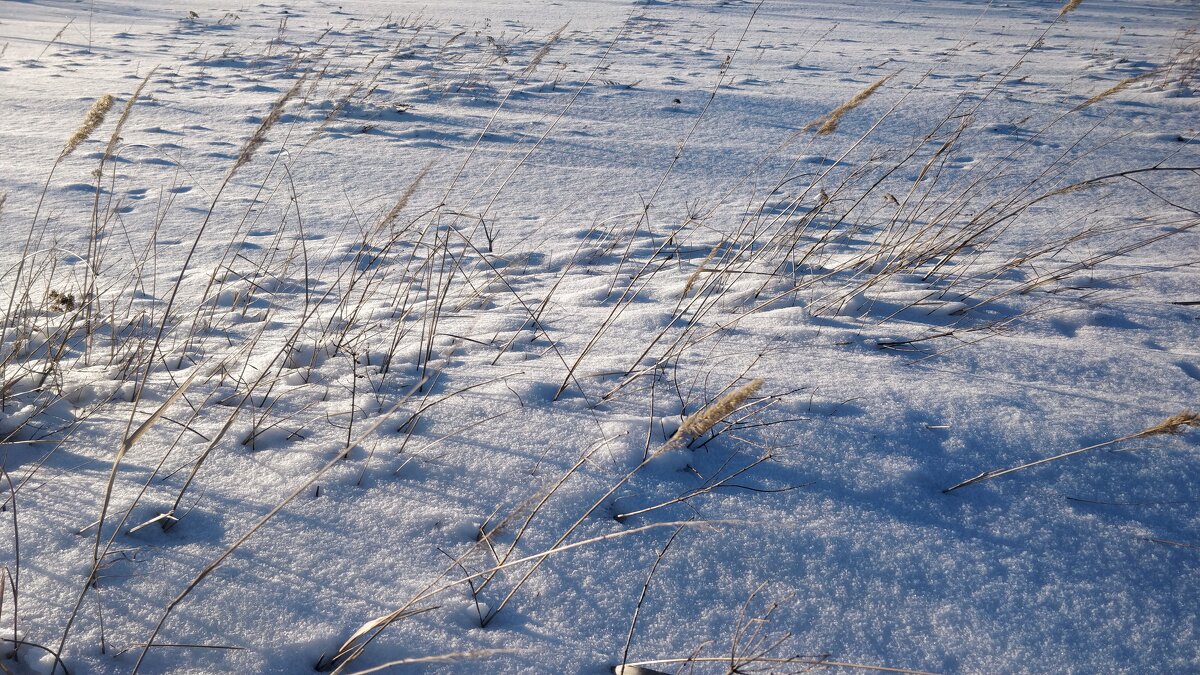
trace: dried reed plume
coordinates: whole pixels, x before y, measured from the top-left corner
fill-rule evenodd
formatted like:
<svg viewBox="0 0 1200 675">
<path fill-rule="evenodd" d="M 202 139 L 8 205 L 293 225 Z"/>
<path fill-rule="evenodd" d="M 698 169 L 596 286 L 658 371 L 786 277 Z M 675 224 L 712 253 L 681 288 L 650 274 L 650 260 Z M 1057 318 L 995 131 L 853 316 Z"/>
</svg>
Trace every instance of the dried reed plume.
<svg viewBox="0 0 1200 675">
<path fill-rule="evenodd" d="M 700 275 L 705 269 L 705 265 L 711 261 L 721 246 L 717 245 L 711 250 L 687 279 L 681 295 L 681 299 L 686 299 L 693 287 L 698 280 Z"/>
<path fill-rule="evenodd" d="M 38 62 L 50 47 L 54 45 L 62 36 L 69 27 L 70 27 L 75 20 L 73 16 L 47 43 L 34 62 Z"/>
<path fill-rule="evenodd" d="M 1200 414 L 1189 410 L 1185 410 L 1167 418 L 1155 425 L 1147 428 L 1137 434 L 1139 436 L 1148 436 L 1164 434 L 1175 434 L 1180 433 L 1188 427 L 1200 427 Z"/>
<path fill-rule="evenodd" d="M 682 446 L 699 437 L 739 408 L 745 401 L 756 393 L 763 383 L 762 379 L 758 378 L 741 387 L 730 392 L 712 404 L 687 417 L 681 426 L 662 448 L 665 449 Z"/>
<path fill-rule="evenodd" d="M 1080 5 L 1082 0 L 1069 0 L 1061 9 L 1058 16 L 1062 16 L 1074 10 Z"/>
<path fill-rule="evenodd" d="M 1093 96 L 1071 110 L 1071 112 L 1076 112 L 1103 100 L 1125 89 L 1131 85 L 1151 77 L 1157 73 L 1157 70 L 1152 70 L 1145 73 L 1123 79 L 1116 84 L 1102 92 Z"/>
<path fill-rule="evenodd" d="M 103 123 L 106 115 L 115 101 L 110 94 L 106 94 L 95 102 L 85 117 L 83 122 L 67 142 L 59 158 L 60 161 L 69 155 Z"/>
<path fill-rule="evenodd" d="M 120 140 L 120 132 L 127 121 L 133 108 L 140 96 L 144 88 L 156 71 L 157 67 L 150 71 L 127 101 L 115 126 L 109 140 L 103 155 L 102 162 L 111 158 Z"/>
<path fill-rule="evenodd" d="M 859 106 L 871 96 L 885 83 L 893 77 L 895 72 L 880 79 L 856 94 L 850 99 L 832 111 L 821 117 L 814 120 L 804 127 L 805 131 L 817 128 L 817 135 L 827 135 L 833 133 L 837 128 L 842 116 Z"/>
<path fill-rule="evenodd" d="M 384 218 L 381 220 L 379 229 L 381 230 L 392 224 L 407 205 L 416 191 L 420 184 L 427 174 L 433 164 L 427 164 L 419 173 L 400 196 Z"/>
<path fill-rule="evenodd" d="M 232 174 L 251 160 L 255 151 L 265 140 L 266 134 L 279 120 L 288 101 L 294 97 L 306 79 L 306 75 L 302 75 L 273 105 L 270 111 L 243 147 L 235 163 L 230 172 Z"/>
<path fill-rule="evenodd" d="M 550 51 L 557 42 L 570 23 L 563 25 L 549 37 L 547 41 L 538 51 L 533 57 L 525 68 L 521 72 L 521 77 L 528 77 L 534 72 L 544 58 Z"/>
</svg>

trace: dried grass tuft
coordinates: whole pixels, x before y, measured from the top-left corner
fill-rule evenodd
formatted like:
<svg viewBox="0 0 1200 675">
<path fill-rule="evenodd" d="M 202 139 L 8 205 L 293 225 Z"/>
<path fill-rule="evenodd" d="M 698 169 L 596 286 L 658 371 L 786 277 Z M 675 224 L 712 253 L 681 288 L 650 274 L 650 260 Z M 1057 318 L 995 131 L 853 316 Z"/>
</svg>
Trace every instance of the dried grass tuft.
<svg viewBox="0 0 1200 675">
<path fill-rule="evenodd" d="M 545 57 L 559 40 L 569 24 L 569 23 L 562 26 L 549 37 L 545 43 L 532 58 L 528 64 L 521 72 L 521 77 L 527 77 L 533 74 L 533 73 Z"/>
<path fill-rule="evenodd" d="M 1069 0 L 1061 9 L 1058 16 L 1062 16 L 1074 10 L 1080 5 L 1082 0 Z"/>
</svg>

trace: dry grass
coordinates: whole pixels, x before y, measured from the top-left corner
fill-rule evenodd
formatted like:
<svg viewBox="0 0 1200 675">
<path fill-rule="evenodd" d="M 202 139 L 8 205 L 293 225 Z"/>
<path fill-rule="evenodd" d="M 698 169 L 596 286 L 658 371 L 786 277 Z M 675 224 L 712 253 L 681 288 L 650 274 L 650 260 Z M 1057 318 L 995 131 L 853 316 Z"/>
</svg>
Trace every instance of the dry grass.
<svg viewBox="0 0 1200 675">
<path fill-rule="evenodd" d="M 1132 85 L 1144 81 L 1154 76 L 1159 72 L 1156 70 L 1151 70 L 1144 73 L 1134 76 L 1127 77 L 1105 90 L 1089 98 L 1071 110 L 1071 112 L 1077 112 L 1106 99 L 1113 95 L 1122 91 Z"/>
<path fill-rule="evenodd" d="M 117 121 L 102 156 L 101 163 L 112 158 L 121 140 L 121 133 L 134 107 L 140 99 L 146 86 L 157 72 L 157 68 L 152 68 L 142 80 L 131 96 L 127 100 Z"/>
<path fill-rule="evenodd" d="M 106 94 L 95 102 L 89 110 L 81 124 L 67 141 L 60 155 L 60 160 L 71 154 L 81 143 L 87 139 L 102 125 L 107 114 L 114 102 L 112 95 Z"/>
<path fill-rule="evenodd" d="M 1188 410 L 1184 410 L 1138 432 L 1107 441 L 1004 469 L 995 469 L 986 471 L 943 490 L 946 493 L 1001 476 L 1098 449 L 1115 445 L 1135 439 L 1158 435 L 1181 433 L 1189 428 L 1200 426 L 1200 414 Z"/>
<path fill-rule="evenodd" d="M 1164 434 L 1176 434 L 1181 433 L 1187 429 L 1193 427 L 1200 427 L 1200 414 L 1189 410 L 1184 410 L 1163 420 L 1157 424 L 1147 428 L 1137 434 L 1137 436 L 1150 436 Z"/>
<path fill-rule="evenodd" d="M 763 383 L 763 379 L 756 379 L 731 391 L 710 405 L 688 416 L 680 427 L 664 446 L 663 451 L 689 443 L 700 437 L 737 410 L 759 390 Z"/>
<path fill-rule="evenodd" d="M 270 110 L 260 123 L 258 127 L 243 146 L 230 172 L 235 172 L 250 161 L 258 147 L 265 141 L 267 133 L 274 127 L 281 117 L 288 102 L 295 97 L 306 80 L 306 76 L 302 76 L 296 79 L 292 86 L 275 101 Z"/>
<path fill-rule="evenodd" d="M 1077 169 L 1066 155 L 1047 159 L 1040 172 L 1015 183 L 1005 167 L 1039 152 L 1036 139 L 1054 123 L 955 177 L 948 161 L 982 132 L 971 121 L 981 103 L 954 103 L 909 144 L 888 145 L 875 137 L 901 101 L 854 139 L 830 138 L 844 118 L 898 75 L 884 76 L 806 127 L 762 165 L 784 166 L 765 195 L 747 180 L 674 221 L 649 215 L 692 134 L 688 132 L 665 171 L 646 187 L 642 211 L 600 221 L 534 298 L 526 268 L 497 261 L 519 248 L 496 236 L 494 204 L 591 81 L 589 75 L 540 138 L 495 184 L 457 186 L 469 163 L 490 160 L 478 147 L 512 103 L 504 96 L 473 147 L 446 165 L 427 164 L 378 202 L 319 247 L 309 243 L 301 206 L 309 199 L 334 199 L 330 186 L 291 183 L 305 147 L 266 160 L 240 213 L 232 213 L 222 194 L 234 173 L 259 170 L 252 162 L 288 109 L 325 90 L 320 75 L 301 75 L 274 103 L 235 157 L 183 260 L 162 255 L 156 241 L 163 216 L 145 225 L 151 233 L 131 255 L 111 264 L 99 253 L 116 205 L 93 201 L 88 278 L 76 304 L 61 301 L 70 294 L 51 255 L 37 252 L 47 226 L 35 211 L 0 338 L 3 398 L 45 411 L 70 395 L 67 380 L 88 364 L 111 368 L 122 381 L 79 415 L 78 425 L 122 402 L 130 417 L 102 486 L 90 572 L 80 583 L 76 612 L 85 604 L 117 538 L 146 496 L 159 497 L 164 511 L 139 524 L 188 528 L 187 502 L 199 500 L 196 480 L 224 451 L 268 453 L 316 432 L 338 432 L 332 458 L 298 479 L 266 515 L 250 523 L 162 610 L 159 630 L 194 589 L 287 506 L 316 487 L 384 423 L 403 434 L 385 447 L 421 463 L 428 449 L 487 426 L 507 410 L 426 433 L 421 427 L 477 402 L 473 397 L 522 373 L 481 376 L 457 362 L 465 347 L 504 357 L 523 347 L 545 375 L 581 396 L 582 433 L 595 431 L 595 444 L 568 448 L 550 479 L 525 480 L 496 510 L 496 527 L 481 527 L 480 541 L 452 554 L 446 570 L 391 611 L 350 634 L 327 667 L 346 669 L 382 629 L 436 609 L 426 601 L 466 585 L 476 600 L 501 590 L 479 622 L 495 619 L 551 555 L 673 523 L 581 538 L 588 525 L 645 478 L 651 461 L 673 451 L 689 458 L 717 448 L 745 448 L 750 425 L 776 423 L 761 412 L 795 403 L 786 393 L 760 398 L 763 380 L 734 372 L 718 357 L 741 350 L 738 322 L 780 306 L 801 306 L 813 314 L 832 314 L 902 277 L 922 279 L 926 295 L 878 319 L 883 324 L 953 294 L 964 307 L 952 323 L 892 347 L 993 335 L 1015 320 L 983 318 L 990 302 L 1073 276 L 1137 247 L 1102 247 L 1098 256 L 1064 263 L 1070 247 L 1109 241 L 1105 227 L 1065 219 L 1061 230 L 1012 252 L 1005 236 L 1028 210 L 1078 190 L 1061 188 L 1061 177 Z M 451 54 L 457 35 L 440 48 L 435 66 L 441 92 L 468 91 L 488 80 L 523 84 L 565 34 L 565 25 L 534 49 L 524 69 L 505 68 L 507 46 L 494 41 Z M 609 408 L 646 420 L 684 419 L 669 438 L 647 422 L 641 457 L 603 464 L 609 442 L 602 425 Z M 542 321 L 561 308 L 556 291 L 599 270 L 610 292 L 598 323 Z M 652 506 L 614 515 L 619 520 L 685 503 L 772 459 L 768 449 L 744 467 L 723 465 L 705 479 L 655 496 Z M 328 85 L 332 109 L 309 127 L 313 144 L 341 112 L 367 100 L 387 63 L 369 63 L 357 80 Z M 184 279 L 210 220 L 225 223 L 229 239 L 206 287 L 193 294 Z M 1200 425 L 1200 415 L 1186 411 L 1130 436 L 971 479 L 950 489 L 1131 438 L 1176 433 Z M 629 355 L 625 312 L 654 297 L 668 317 Z M 151 470 L 118 509 L 112 498 L 118 481 L 130 480 L 123 459 L 134 446 L 158 454 L 138 460 Z M 55 162 L 55 167 L 102 126 L 114 98 L 98 99 Z M 39 427 L 36 414 L 13 434 L 62 444 L 86 438 L 76 427 Z M 147 76 L 128 99 L 102 155 L 101 168 L 121 151 L 121 132 L 152 77 Z M 620 356 L 616 377 L 597 385 L 577 373 L 593 355 Z M 470 331 L 498 306 L 522 319 L 485 335 Z M 283 214 L 269 246 L 246 246 L 265 214 Z M 836 158 L 832 164 L 810 171 L 780 157 L 793 150 Z M 170 406 L 180 407 L 174 438 L 138 445 L 145 434 L 161 434 Z M 1158 240 L 1160 222 L 1149 221 L 1127 231 L 1138 245 Z M 1126 79 L 1065 114 L 1074 113 L 1130 86 L 1149 74 Z M 629 662 L 631 668 L 706 662 L 705 658 Z M 448 187 L 429 196 L 428 177 L 451 177 Z M 42 461 L 16 482 L 14 495 L 42 469 Z M 139 295 L 161 296 L 165 278 L 167 302 L 135 303 Z M 799 665 L 862 668 L 856 664 L 808 660 Z M 754 206 L 732 218 L 724 208 L 733 201 Z M 1030 282 L 1007 284 L 1008 273 L 1031 271 Z M 727 62 L 708 102 L 717 96 L 733 65 Z M 329 381 L 348 362 L 348 385 Z M 158 629 L 142 644 L 143 653 L 157 646 Z M 374 470 L 372 448 L 357 474 Z M 1187 216 L 1172 232 L 1183 232 L 1197 224 Z M 60 645 L 79 641 L 68 624 Z M 41 378 L 33 389 L 21 389 L 33 374 Z M 563 503 L 586 488 L 583 502 Z M 553 241 L 524 241 L 531 250 Z M 717 375 L 726 388 L 708 388 Z M 158 483 L 177 474 L 169 490 Z"/>
<path fill-rule="evenodd" d="M 873 95 L 887 82 L 896 75 L 891 74 L 881 78 L 857 93 L 852 97 L 825 115 L 807 124 L 803 129 L 808 130 L 816 129 L 817 135 L 829 135 L 836 131 L 842 118 L 851 111 L 858 107 Z"/>
</svg>

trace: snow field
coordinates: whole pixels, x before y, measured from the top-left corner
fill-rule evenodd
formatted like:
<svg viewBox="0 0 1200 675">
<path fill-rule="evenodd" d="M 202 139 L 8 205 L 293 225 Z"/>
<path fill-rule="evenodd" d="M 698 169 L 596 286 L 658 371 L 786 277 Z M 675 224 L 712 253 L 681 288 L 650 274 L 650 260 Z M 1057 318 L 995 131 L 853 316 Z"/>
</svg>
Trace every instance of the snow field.
<svg viewBox="0 0 1200 675">
<path fill-rule="evenodd" d="M 1200 385 L 1197 345 L 1197 11 L 1189 2 L 1082 3 L 1065 13 L 1039 2 L 573 2 L 524 5 L 299 2 L 171 7 L 135 0 L 8 2 L 0 7 L 0 80 L 9 113 L 0 117 L 0 308 L 0 489 L 0 637 L 10 649 L 0 664 L 15 672 L 512 672 L 770 672 L 887 667 L 927 672 L 1195 672 L 1198 658 L 1196 432 L 1136 435 L 1196 403 Z M 1117 439 L 1124 441 L 945 492 L 969 477 Z M 68 154 L 63 146 L 104 93 L 115 100 Z"/>
</svg>

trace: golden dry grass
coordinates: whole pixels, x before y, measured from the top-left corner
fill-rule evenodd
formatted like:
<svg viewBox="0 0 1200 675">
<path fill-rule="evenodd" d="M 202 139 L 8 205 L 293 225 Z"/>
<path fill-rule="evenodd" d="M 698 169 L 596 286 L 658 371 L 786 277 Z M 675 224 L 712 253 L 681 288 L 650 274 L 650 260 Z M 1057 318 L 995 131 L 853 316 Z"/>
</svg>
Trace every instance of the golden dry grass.
<svg viewBox="0 0 1200 675">
<path fill-rule="evenodd" d="M 1119 92 L 1136 83 L 1149 78 L 1156 74 L 1158 70 L 1152 70 L 1145 73 L 1123 79 L 1116 84 L 1100 93 L 1093 96 L 1071 110 L 1071 112 L 1076 112 L 1103 100 Z"/>
<path fill-rule="evenodd" d="M 1140 436 L 1146 436 L 1164 434 L 1173 434 L 1180 433 L 1190 427 L 1200 427 L 1200 414 L 1189 410 L 1184 410 L 1163 420 L 1159 423 L 1148 428 L 1139 433 Z"/>
<path fill-rule="evenodd" d="M 60 160 L 71 154 L 82 142 L 92 135 L 103 122 L 107 113 L 112 107 L 114 100 L 110 94 L 106 94 L 95 102 L 80 125 L 68 140 L 60 156 Z"/>
<path fill-rule="evenodd" d="M 756 379 L 730 392 L 712 404 L 686 418 L 679 429 L 670 440 L 667 445 L 673 445 L 680 442 L 688 442 L 702 435 L 737 409 L 759 389 L 763 383 L 763 379 Z"/>
<path fill-rule="evenodd" d="M 830 112 L 805 126 L 805 130 L 817 129 L 817 135 L 827 135 L 833 133 L 837 128 L 843 116 L 859 106 L 874 94 L 884 84 L 895 75 L 891 74 L 879 79 Z"/>
</svg>

